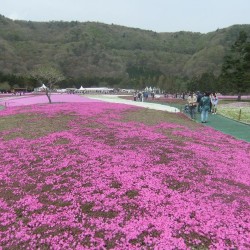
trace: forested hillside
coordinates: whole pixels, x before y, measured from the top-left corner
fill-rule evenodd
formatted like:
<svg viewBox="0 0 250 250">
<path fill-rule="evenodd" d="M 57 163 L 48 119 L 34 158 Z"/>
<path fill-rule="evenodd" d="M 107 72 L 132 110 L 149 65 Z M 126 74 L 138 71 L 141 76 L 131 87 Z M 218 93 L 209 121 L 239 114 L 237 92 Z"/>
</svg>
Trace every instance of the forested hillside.
<svg viewBox="0 0 250 250">
<path fill-rule="evenodd" d="M 236 25 L 205 34 L 189 32 L 162 33 L 114 25 L 90 22 L 82 23 L 74 21 L 70 22 L 44 22 L 16 21 L 0 16 L 0 75 L 21 76 L 26 76 L 36 65 L 52 65 L 57 68 L 63 73 L 67 80 L 63 85 L 74 84 L 77 88 L 80 84 L 93 85 L 99 85 L 104 84 L 142 87 L 145 82 L 152 82 L 160 85 L 167 81 L 171 83 L 177 79 L 188 79 L 208 73 L 218 76 L 221 70 L 221 66 L 226 52 L 236 40 L 240 30 L 244 30 L 250 37 L 250 25 Z"/>
</svg>

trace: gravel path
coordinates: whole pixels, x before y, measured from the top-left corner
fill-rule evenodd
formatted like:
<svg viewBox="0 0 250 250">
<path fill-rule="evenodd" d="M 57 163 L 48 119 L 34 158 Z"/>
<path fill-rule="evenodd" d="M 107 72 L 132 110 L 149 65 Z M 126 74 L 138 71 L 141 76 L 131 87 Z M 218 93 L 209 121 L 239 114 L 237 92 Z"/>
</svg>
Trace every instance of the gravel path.
<svg viewBox="0 0 250 250">
<path fill-rule="evenodd" d="M 116 103 L 126 104 L 136 106 L 157 110 L 166 111 L 174 113 L 180 112 L 181 111 L 177 108 L 168 106 L 169 105 L 164 105 L 155 103 L 141 102 L 130 100 L 123 99 L 118 96 L 120 95 L 87 95 L 85 96 L 91 99 L 99 100 L 107 102 Z"/>
</svg>

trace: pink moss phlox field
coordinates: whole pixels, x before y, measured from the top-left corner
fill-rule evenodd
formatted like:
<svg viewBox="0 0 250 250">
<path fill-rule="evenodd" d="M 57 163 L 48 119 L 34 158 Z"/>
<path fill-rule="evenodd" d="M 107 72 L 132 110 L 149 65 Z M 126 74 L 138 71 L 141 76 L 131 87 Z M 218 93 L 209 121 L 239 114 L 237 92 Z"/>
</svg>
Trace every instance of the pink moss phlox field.
<svg viewBox="0 0 250 250">
<path fill-rule="evenodd" d="M 46 105 L 32 105 L 27 108 L 11 107 L 0 112 L 0 119 L 17 114 L 38 114 L 47 119 L 57 119 L 59 114 L 71 115 L 67 129 L 59 130 L 31 139 L 19 136 L 7 140 L 3 137 L 11 131 L 5 130 L 0 132 L 1 137 L 0 146 L 1 163 L 0 170 L 0 245 L 5 249 L 163 249 L 249 249 L 250 217 L 250 144 L 233 138 L 204 126 L 199 126 L 194 130 L 182 125 L 164 122 L 151 126 L 138 122 L 128 122 L 123 119 L 125 114 L 138 109 L 130 106 L 98 102 L 90 103 L 70 103 Z"/>
<path fill-rule="evenodd" d="M 13 96 L 5 97 L 3 96 L 0 100 L 0 104 L 1 104 L 8 107 L 25 106 L 35 104 L 46 104 L 48 103 L 48 99 L 46 95 L 45 94 L 37 95 L 33 95 L 25 94 L 27 95 L 19 96 Z M 53 103 L 63 103 L 65 102 L 70 103 L 93 102 L 93 100 L 86 97 L 77 95 L 69 94 L 51 94 L 51 99 Z M 95 100 L 94 102 L 100 102 L 96 100 Z"/>
</svg>

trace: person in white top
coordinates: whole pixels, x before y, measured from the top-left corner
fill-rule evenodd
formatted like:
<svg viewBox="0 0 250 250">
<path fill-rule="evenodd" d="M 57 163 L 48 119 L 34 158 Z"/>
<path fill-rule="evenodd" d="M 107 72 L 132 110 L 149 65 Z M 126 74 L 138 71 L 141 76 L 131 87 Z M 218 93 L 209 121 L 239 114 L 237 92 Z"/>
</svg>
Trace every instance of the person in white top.
<svg viewBox="0 0 250 250">
<path fill-rule="evenodd" d="M 190 93 L 187 100 L 188 102 L 190 115 L 191 117 L 191 119 L 195 119 L 196 112 L 197 102 L 197 98 L 195 94 L 196 93 Z"/>
<path fill-rule="evenodd" d="M 218 95 L 217 97 L 216 93 L 213 93 L 211 97 L 212 109 L 212 114 L 216 114 L 217 110 L 218 100 Z"/>
</svg>

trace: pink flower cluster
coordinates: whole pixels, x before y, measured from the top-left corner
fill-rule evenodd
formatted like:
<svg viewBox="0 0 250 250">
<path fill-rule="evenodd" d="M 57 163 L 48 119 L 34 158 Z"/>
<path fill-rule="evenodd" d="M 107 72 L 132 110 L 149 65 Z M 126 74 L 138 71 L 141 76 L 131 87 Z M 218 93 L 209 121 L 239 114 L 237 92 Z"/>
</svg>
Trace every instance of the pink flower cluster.
<svg viewBox="0 0 250 250">
<path fill-rule="evenodd" d="M 131 106 L 98 102 L 86 103 L 70 103 L 46 105 L 34 105 L 27 108 L 14 107 L 1 111 L 0 118 L 5 118 L 9 116 L 39 114 L 49 121 L 58 119 L 63 114 L 71 116 L 67 129 L 60 130 L 56 128 L 52 131 L 31 139 L 20 136 L 6 139 L 6 135 L 14 131 L 0 130 L 0 153 L 1 157 L 0 176 L 0 245 L 5 249 L 79 249 L 236 249 L 249 249 L 250 217 L 250 144 L 233 138 L 207 127 L 199 126 L 195 129 L 171 123 L 162 123 L 150 126 L 137 121 L 126 121 L 125 116 L 140 109 Z M 23 129 L 21 124 L 19 130 Z"/>
<path fill-rule="evenodd" d="M 2 96 L 2 99 L 0 99 L 0 105 L 7 106 L 5 107 L 24 106 L 36 104 L 46 104 L 49 102 L 47 96 L 44 94 L 25 94 L 27 95 L 19 96 L 10 96 L 8 97 Z M 52 94 L 51 97 L 53 103 L 66 103 L 64 102 L 71 103 L 80 103 L 85 102 L 83 103 L 89 102 L 93 102 L 93 100 L 82 96 L 70 94 Z M 94 102 L 98 102 L 96 99 Z"/>
</svg>

